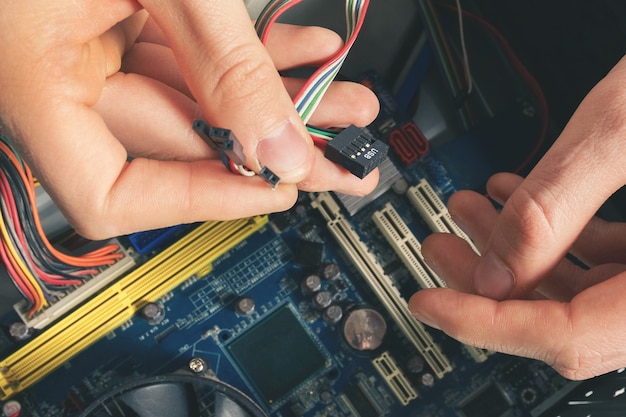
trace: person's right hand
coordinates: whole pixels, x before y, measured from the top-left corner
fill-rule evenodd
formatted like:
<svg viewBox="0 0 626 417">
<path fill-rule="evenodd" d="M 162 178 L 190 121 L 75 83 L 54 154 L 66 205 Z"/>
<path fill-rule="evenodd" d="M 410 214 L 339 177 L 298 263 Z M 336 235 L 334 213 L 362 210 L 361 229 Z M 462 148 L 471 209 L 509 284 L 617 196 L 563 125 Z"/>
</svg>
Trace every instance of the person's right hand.
<svg viewBox="0 0 626 417">
<path fill-rule="evenodd" d="M 298 188 L 312 190 L 333 189 L 362 195 L 375 187 L 377 173 L 362 181 L 328 161 L 313 146 L 288 94 L 297 89 L 297 80 L 281 80 L 277 70 L 324 61 L 339 49 L 342 41 L 330 31 L 312 28 L 276 27 L 266 48 L 260 43 L 242 1 L 182 0 L 177 2 L 120 0 L 62 2 L 8 0 L 0 17 L 0 43 L 3 47 L 4 64 L 0 68 L 0 116 L 4 131 L 73 226 L 86 237 L 101 238 L 142 230 L 193 221 L 229 219 L 287 209 L 296 199 Z M 245 148 L 247 166 L 256 171 L 265 165 L 283 179 L 277 190 L 271 190 L 261 179 L 238 176 L 227 171 L 217 157 L 192 131 L 192 120 L 201 117 L 214 126 L 232 129 Z M 365 125 L 374 118 L 378 107 L 373 94 L 357 84 L 338 84 L 329 91 L 328 98 L 312 122 L 322 126 Z"/>
<path fill-rule="evenodd" d="M 488 199 L 476 193 L 463 191 L 452 196 L 449 202 L 450 213 L 475 242 L 483 256 L 476 255 L 465 242 L 452 235 L 432 235 L 422 244 L 423 253 L 428 262 L 448 283 L 451 288 L 418 291 L 410 301 L 410 308 L 418 319 L 441 330 L 465 343 L 502 352 L 543 360 L 569 379 L 584 379 L 626 366 L 626 328 L 622 321 L 626 311 L 626 224 L 606 222 L 594 217 L 597 210 L 612 194 L 626 183 L 626 58 L 624 58 L 585 98 L 556 142 L 525 179 L 509 174 L 496 175 L 488 183 L 489 195 L 504 206 L 499 213 Z M 569 251 L 588 266 L 582 267 L 566 257 Z"/>
</svg>

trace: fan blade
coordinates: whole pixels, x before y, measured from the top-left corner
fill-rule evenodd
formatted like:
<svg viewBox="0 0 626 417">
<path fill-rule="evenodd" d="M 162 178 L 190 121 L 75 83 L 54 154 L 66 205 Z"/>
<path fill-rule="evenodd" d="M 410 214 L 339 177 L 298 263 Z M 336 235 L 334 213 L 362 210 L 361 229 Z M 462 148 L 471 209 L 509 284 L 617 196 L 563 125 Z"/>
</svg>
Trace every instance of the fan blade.
<svg viewBox="0 0 626 417">
<path fill-rule="evenodd" d="M 228 396 L 220 392 L 216 392 L 215 397 L 215 417 L 250 417 L 250 414 L 243 409 L 239 404 L 234 401 Z"/>
<path fill-rule="evenodd" d="M 198 417 L 197 401 L 192 384 L 174 383 L 161 383 L 136 388 L 120 396 L 120 400 L 128 407 L 136 413 L 138 417 Z"/>
</svg>

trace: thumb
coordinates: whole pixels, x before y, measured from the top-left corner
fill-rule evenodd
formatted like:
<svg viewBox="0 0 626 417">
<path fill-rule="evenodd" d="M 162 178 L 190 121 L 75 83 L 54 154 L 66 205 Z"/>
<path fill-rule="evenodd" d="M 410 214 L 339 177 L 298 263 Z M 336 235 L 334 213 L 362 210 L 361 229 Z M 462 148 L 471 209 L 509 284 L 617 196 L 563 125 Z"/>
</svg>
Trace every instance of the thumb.
<svg viewBox="0 0 626 417">
<path fill-rule="evenodd" d="M 183 0 L 174 2 L 155 0 L 141 0 L 142 5 L 148 10 L 163 32 L 173 50 L 182 73 L 201 109 L 205 120 L 211 125 L 232 130 L 243 146 L 248 168 L 257 171 L 265 165 L 285 182 L 294 183 L 303 180 L 312 168 L 314 160 L 312 142 L 291 100 L 269 55 L 256 34 L 243 2 L 239 1 L 207 0 Z"/>
<path fill-rule="evenodd" d="M 532 171 L 507 200 L 483 250 L 483 256 L 472 274 L 476 293 L 495 299 L 518 298 L 531 291 L 562 259 L 583 229 L 606 199 L 626 182 L 625 155 L 626 143 L 623 139 L 626 132 L 626 90 L 623 86 L 626 81 L 626 59 L 622 61 L 594 88 L 582 102 L 556 142 Z"/>
</svg>

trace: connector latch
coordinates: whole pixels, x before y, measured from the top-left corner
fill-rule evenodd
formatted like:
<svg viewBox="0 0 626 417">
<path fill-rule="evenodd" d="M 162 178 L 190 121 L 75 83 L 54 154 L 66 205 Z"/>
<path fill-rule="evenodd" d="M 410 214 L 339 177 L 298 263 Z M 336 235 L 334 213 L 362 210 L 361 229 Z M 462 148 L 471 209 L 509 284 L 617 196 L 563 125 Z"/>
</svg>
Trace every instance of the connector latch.
<svg viewBox="0 0 626 417">
<path fill-rule="evenodd" d="M 342 131 L 327 144 L 325 151 L 325 157 L 348 170 L 354 175 L 360 178 L 363 178 L 382 163 L 386 159 L 389 147 L 383 142 L 374 138 L 368 130 L 351 125 Z"/>
</svg>

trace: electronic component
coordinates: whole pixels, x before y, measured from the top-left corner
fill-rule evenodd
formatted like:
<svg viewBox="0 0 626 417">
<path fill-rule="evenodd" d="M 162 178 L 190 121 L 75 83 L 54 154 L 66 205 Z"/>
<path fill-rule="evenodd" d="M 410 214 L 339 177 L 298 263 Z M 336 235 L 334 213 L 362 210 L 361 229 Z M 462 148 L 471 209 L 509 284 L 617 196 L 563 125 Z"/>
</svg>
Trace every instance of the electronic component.
<svg viewBox="0 0 626 417">
<path fill-rule="evenodd" d="M 338 324 L 341 320 L 343 316 L 343 308 L 338 305 L 333 304 L 329 306 L 324 310 L 323 314 L 323 318 L 326 323 L 330 325 L 334 325 Z"/>
<path fill-rule="evenodd" d="M 357 375 L 358 382 L 350 385 L 348 387 L 340 398 L 349 410 L 349 415 L 357 417 L 379 417 L 385 415 L 385 410 L 376 395 L 367 384 L 362 375 Z"/>
<path fill-rule="evenodd" d="M 434 341 L 422 324 L 415 319 L 410 312 L 406 300 L 402 298 L 398 290 L 393 284 L 382 268 L 368 250 L 350 224 L 342 215 L 338 205 L 329 193 L 320 193 L 313 199 L 312 204 L 323 216 L 327 221 L 327 227 L 357 268 L 368 285 L 376 295 L 407 339 L 423 356 L 435 374 L 440 378 L 453 369 L 451 364 L 440 348 Z"/>
<path fill-rule="evenodd" d="M 342 204 L 348 213 L 353 216 L 369 204 L 381 196 L 399 182 L 405 181 L 404 180 L 402 175 L 390 158 L 386 158 L 379 167 L 379 181 L 375 189 L 370 193 L 364 196 L 357 196 L 340 193 L 335 193 Z"/>
<path fill-rule="evenodd" d="M 319 291 L 313 295 L 313 303 L 316 308 L 321 310 L 324 309 L 329 306 L 332 302 L 332 295 L 329 291 L 321 290 L 323 291 Z"/>
<path fill-rule="evenodd" d="M 23 347 L 0 362 L 0 399 L 4 399 L 28 387 L 120 325 L 131 317 L 148 302 L 155 301 L 193 275 L 197 273 L 209 271 L 214 260 L 267 223 L 267 216 L 259 216 L 254 218 L 237 220 L 228 222 L 206 222 L 176 243 L 96 295 L 33 339 Z"/>
<path fill-rule="evenodd" d="M 502 417 L 511 408 L 511 402 L 507 395 L 500 386 L 494 383 L 488 383 L 473 393 L 459 404 L 460 415 L 463 417 Z"/>
<path fill-rule="evenodd" d="M 387 203 L 384 208 L 374 213 L 372 217 L 375 223 L 384 236 L 403 262 L 406 268 L 410 271 L 412 275 L 418 282 L 422 288 L 428 288 L 447 287 L 447 284 L 427 265 L 421 252 L 421 245 L 408 227 L 390 203 Z"/>
<path fill-rule="evenodd" d="M 452 233 L 464 239 L 472 248 L 476 253 L 480 253 L 469 237 L 453 220 L 445 205 L 425 179 L 423 179 L 416 185 L 408 189 L 407 194 L 409 199 L 425 221 L 431 228 L 433 232 L 446 233 Z"/>
<path fill-rule="evenodd" d="M 409 228 L 390 203 L 387 203 L 384 208 L 374 213 L 372 217 L 374 222 L 398 255 L 412 275 L 418 282 L 422 288 L 444 288 L 448 285 L 427 265 L 421 252 L 421 245 L 417 240 Z M 477 362 L 484 362 L 493 352 L 485 349 L 479 348 L 469 345 L 464 346 L 472 358 Z"/>
<path fill-rule="evenodd" d="M 246 159 L 242 145 L 231 130 L 209 126 L 205 121 L 197 119 L 193 121 L 193 129 L 213 150 L 222 152 L 235 163 L 239 165 L 245 165 Z"/>
<path fill-rule="evenodd" d="M 27 313 L 27 305 L 26 301 L 21 301 L 15 304 L 14 308 L 24 323 L 29 327 L 35 329 L 42 329 L 50 325 L 72 309 L 80 305 L 94 295 L 133 268 L 136 264 L 132 250 L 124 249 L 115 239 L 114 241 L 122 248 L 118 251 L 124 255 L 112 265 L 101 268 L 94 274 L 87 278 L 83 284 L 77 287 L 73 287 L 61 297 L 53 302 L 48 306 L 37 312 L 30 317 Z"/>
<path fill-rule="evenodd" d="M 325 150 L 325 157 L 343 167 L 359 178 L 363 178 L 382 163 L 386 159 L 389 146 L 375 138 L 364 128 L 360 128 L 352 125 L 343 130 L 328 143 Z"/>
<path fill-rule="evenodd" d="M 305 239 L 298 239 L 295 246 L 295 257 L 294 261 L 299 265 L 311 267 L 316 267 L 320 265 L 322 261 L 324 247 L 324 243 L 312 241 Z"/>
<path fill-rule="evenodd" d="M 244 296 L 236 300 L 235 307 L 237 314 L 244 316 L 248 316 L 255 311 L 255 303 L 254 299 L 250 297 Z"/>
<path fill-rule="evenodd" d="M 427 154 L 429 150 L 429 143 L 428 141 L 415 123 L 410 121 L 405 123 L 401 127 L 394 129 L 389 133 L 388 140 L 390 146 L 399 157 L 402 162 L 406 165 L 410 165 L 420 158 Z"/>
<path fill-rule="evenodd" d="M 259 176 L 268 184 L 273 188 L 277 187 L 280 181 L 280 177 L 278 176 L 274 173 L 268 168 L 264 166 L 259 172 Z"/>
<path fill-rule="evenodd" d="M 402 371 L 397 365 L 395 361 L 389 353 L 390 352 L 384 352 L 383 354 L 373 360 L 373 364 L 390 388 L 398 400 L 402 405 L 406 405 L 419 396 Z"/>
<path fill-rule="evenodd" d="M 341 270 L 338 264 L 334 262 L 329 262 L 323 265 L 321 272 L 324 279 L 329 281 L 333 281 L 339 278 L 341 273 Z"/>
<path fill-rule="evenodd" d="M 321 279 L 319 275 L 315 274 L 308 274 L 303 280 L 301 285 L 302 291 L 305 295 L 310 295 L 317 292 L 321 289 Z"/>
<path fill-rule="evenodd" d="M 281 307 L 229 344 L 227 348 L 248 378 L 268 405 L 274 405 L 282 400 L 288 394 L 310 378 L 326 368 L 328 362 L 326 357 L 300 322 L 290 307 L 286 305 Z"/>
<path fill-rule="evenodd" d="M 165 317 L 165 310 L 162 305 L 154 302 L 149 302 L 140 309 L 140 315 L 145 319 L 151 324 L 154 325 L 160 323 Z"/>
<path fill-rule="evenodd" d="M 343 335 L 344 339 L 350 347 L 358 351 L 369 351 L 378 349 L 382 344 L 387 331 L 387 325 L 385 320 L 379 312 L 369 307 L 358 307 L 349 311 L 343 325 Z"/>
</svg>

